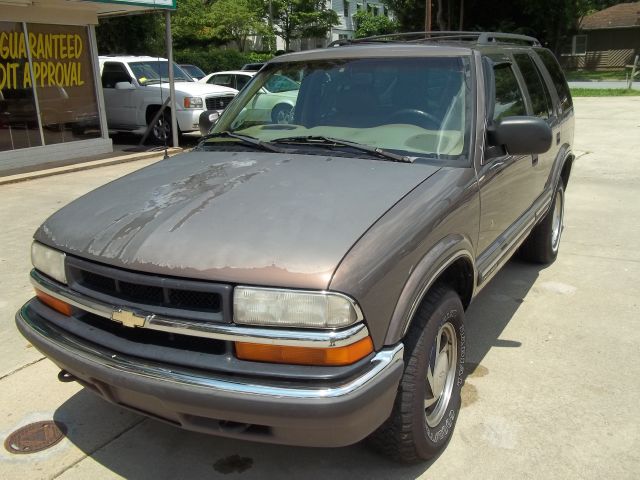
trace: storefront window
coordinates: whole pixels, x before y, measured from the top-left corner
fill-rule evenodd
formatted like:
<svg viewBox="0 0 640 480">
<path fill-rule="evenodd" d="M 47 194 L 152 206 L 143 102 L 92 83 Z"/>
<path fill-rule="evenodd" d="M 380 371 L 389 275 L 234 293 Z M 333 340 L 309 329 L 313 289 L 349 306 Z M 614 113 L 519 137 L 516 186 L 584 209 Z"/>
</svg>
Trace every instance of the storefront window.
<svg viewBox="0 0 640 480">
<path fill-rule="evenodd" d="M 86 27 L 37 24 L 27 24 L 38 102 L 46 145 L 100 137 L 98 110 L 88 35 Z"/>
<path fill-rule="evenodd" d="M 29 77 L 27 57 L 24 42 L 23 28 L 21 23 L 7 22 L 0 22 L 0 151 L 12 150 L 42 145 L 33 89 L 29 83 L 24 80 Z"/>
<path fill-rule="evenodd" d="M 12 150 L 42 145 L 42 137 L 47 145 L 100 137 L 98 109 L 87 27 L 37 24 L 28 24 L 27 29 L 32 61 L 31 69 L 29 68 L 27 47 L 22 23 L 0 22 L 0 151 Z M 36 97 L 40 115 L 40 122 L 36 105 Z"/>
</svg>

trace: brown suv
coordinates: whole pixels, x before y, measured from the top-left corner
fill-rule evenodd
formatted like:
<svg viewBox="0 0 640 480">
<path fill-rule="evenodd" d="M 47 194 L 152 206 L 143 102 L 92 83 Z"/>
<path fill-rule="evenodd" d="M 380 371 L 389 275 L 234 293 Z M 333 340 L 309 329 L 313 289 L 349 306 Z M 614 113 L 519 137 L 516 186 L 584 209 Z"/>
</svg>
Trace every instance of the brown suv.
<svg viewBox="0 0 640 480">
<path fill-rule="evenodd" d="M 556 258 L 562 232 L 564 197 L 573 158 L 573 108 L 567 84 L 555 58 L 533 38 L 503 34 L 435 33 L 368 38 L 339 44 L 331 48 L 285 55 L 268 62 L 236 97 L 195 150 L 152 165 L 88 193 L 51 216 L 34 235 L 31 279 L 38 294 L 17 313 L 17 325 L 25 337 L 63 370 L 107 400 L 191 430 L 260 441 L 309 446 L 349 445 L 366 437 L 382 451 L 405 462 L 433 457 L 450 439 L 459 411 L 465 356 L 464 311 L 474 297 L 518 248 L 531 261 L 549 263 Z M 300 84 L 293 111 L 281 124 L 253 111 L 266 83 L 274 76 L 286 77 Z"/>
</svg>

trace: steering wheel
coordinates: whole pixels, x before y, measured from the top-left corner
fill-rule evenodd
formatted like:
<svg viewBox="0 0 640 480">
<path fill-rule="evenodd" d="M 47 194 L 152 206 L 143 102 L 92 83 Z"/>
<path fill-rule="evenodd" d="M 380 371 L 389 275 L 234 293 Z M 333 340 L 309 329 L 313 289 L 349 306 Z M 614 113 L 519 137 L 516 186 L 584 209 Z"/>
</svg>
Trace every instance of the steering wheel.
<svg viewBox="0 0 640 480">
<path fill-rule="evenodd" d="M 395 120 L 406 119 L 408 124 L 409 123 L 427 128 L 427 125 L 435 128 L 428 128 L 437 130 L 440 129 L 441 121 L 431 114 L 418 109 L 408 108 L 404 108 L 393 113 L 389 118 L 390 121 Z"/>
</svg>

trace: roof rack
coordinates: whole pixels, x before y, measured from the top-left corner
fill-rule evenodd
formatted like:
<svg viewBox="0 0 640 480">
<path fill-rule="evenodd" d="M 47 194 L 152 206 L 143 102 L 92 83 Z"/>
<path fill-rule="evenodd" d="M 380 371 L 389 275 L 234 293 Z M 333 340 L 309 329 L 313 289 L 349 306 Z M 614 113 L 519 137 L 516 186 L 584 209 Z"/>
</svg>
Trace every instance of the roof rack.
<svg viewBox="0 0 640 480">
<path fill-rule="evenodd" d="M 524 35 L 495 32 L 446 31 L 424 31 L 422 32 L 416 32 L 398 33 L 373 36 L 356 39 L 347 39 L 337 40 L 329 44 L 329 47 L 335 47 L 354 44 L 369 43 L 394 43 L 398 42 L 413 43 L 417 43 L 441 41 L 467 41 L 482 45 L 486 45 L 498 43 L 520 44 L 524 44 L 532 46 L 542 46 L 536 38 Z"/>
</svg>

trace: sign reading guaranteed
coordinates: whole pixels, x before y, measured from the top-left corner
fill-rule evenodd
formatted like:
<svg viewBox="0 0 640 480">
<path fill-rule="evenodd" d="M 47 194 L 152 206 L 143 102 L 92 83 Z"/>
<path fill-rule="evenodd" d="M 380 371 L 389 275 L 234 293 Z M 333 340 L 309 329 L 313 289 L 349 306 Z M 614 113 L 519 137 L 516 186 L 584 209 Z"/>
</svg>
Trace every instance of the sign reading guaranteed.
<svg viewBox="0 0 640 480">
<path fill-rule="evenodd" d="M 30 69 L 26 67 L 27 51 L 24 32 L 0 32 L 0 89 L 22 89 L 29 88 L 34 84 L 41 87 L 55 86 L 60 87 L 84 86 L 81 57 L 84 47 L 83 38 L 77 34 L 41 33 L 29 33 L 29 45 L 31 52 L 33 67 L 33 80 Z"/>
</svg>

